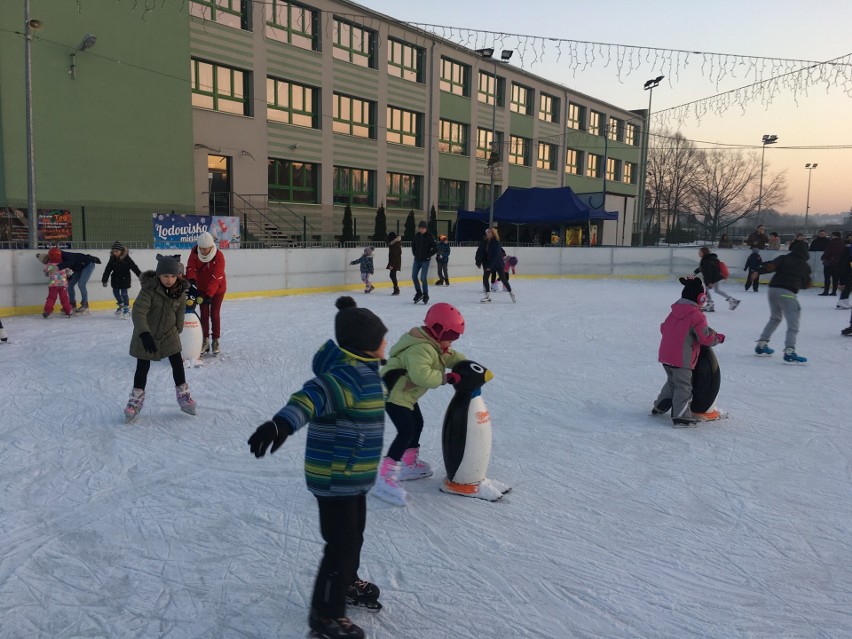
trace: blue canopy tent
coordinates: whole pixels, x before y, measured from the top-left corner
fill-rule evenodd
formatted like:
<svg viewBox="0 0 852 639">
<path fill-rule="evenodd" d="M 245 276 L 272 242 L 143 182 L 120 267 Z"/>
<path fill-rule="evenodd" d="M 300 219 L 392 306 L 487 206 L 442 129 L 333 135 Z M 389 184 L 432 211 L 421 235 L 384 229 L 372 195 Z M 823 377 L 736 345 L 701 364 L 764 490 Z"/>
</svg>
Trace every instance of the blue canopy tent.
<svg viewBox="0 0 852 639">
<path fill-rule="evenodd" d="M 593 221 L 618 220 L 618 213 L 591 208 L 580 200 L 570 187 L 548 188 L 535 187 L 529 188 L 510 187 L 494 202 L 494 221 L 511 224 L 530 224 L 558 226 L 589 224 Z M 479 239 L 488 223 L 489 211 L 467 211 L 459 210 L 457 214 L 456 241 L 465 241 Z"/>
</svg>

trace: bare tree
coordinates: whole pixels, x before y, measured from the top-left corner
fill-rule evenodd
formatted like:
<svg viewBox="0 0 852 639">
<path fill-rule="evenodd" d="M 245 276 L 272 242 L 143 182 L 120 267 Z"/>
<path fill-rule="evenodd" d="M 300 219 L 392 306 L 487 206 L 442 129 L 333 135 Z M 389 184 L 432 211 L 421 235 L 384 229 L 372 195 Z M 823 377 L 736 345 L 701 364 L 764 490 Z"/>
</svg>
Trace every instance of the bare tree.
<svg viewBox="0 0 852 639">
<path fill-rule="evenodd" d="M 725 229 L 742 219 L 756 216 L 758 208 L 760 173 L 760 157 L 756 154 L 749 155 L 722 149 L 714 149 L 703 153 L 698 172 L 691 188 L 693 203 L 694 220 L 714 240 Z M 780 204 L 786 200 L 786 181 L 784 172 L 768 178 L 764 175 L 761 203 L 764 208 Z"/>
<path fill-rule="evenodd" d="M 689 212 L 693 198 L 692 193 L 695 181 L 700 168 L 703 154 L 695 147 L 694 143 L 688 140 L 681 134 L 663 130 L 655 139 L 654 146 L 649 150 L 647 184 L 656 213 L 658 229 L 662 226 L 662 219 L 664 215 L 667 234 L 677 222 L 678 213 Z"/>
</svg>

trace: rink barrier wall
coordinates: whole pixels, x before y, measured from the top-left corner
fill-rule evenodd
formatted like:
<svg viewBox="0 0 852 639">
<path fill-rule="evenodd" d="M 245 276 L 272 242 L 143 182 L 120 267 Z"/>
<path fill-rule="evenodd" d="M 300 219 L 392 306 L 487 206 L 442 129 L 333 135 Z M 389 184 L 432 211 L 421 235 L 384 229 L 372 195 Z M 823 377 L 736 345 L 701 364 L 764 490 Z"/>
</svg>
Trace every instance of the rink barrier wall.
<svg viewBox="0 0 852 639">
<path fill-rule="evenodd" d="M 298 248 L 294 249 L 245 249 L 226 251 L 227 298 L 270 297 L 330 292 L 362 290 L 359 267 L 349 263 L 363 254 L 362 248 Z M 512 278 L 629 278 L 662 279 L 690 275 L 698 265 L 697 247 L 508 247 L 507 252 L 518 257 L 517 274 Z M 47 293 L 47 281 L 35 254 L 40 251 L 20 250 L 16 251 L 0 251 L 0 316 L 41 313 Z M 101 286 L 101 280 L 109 255 L 109 250 L 89 250 L 89 254 L 99 257 L 102 263 L 96 266 L 88 285 L 89 305 L 91 309 L 107 309 L 115 306 L 111 288 Z M 474 264 L 476 247 L 453 247 L 449 263 L 451 282 L 480 282 L 481 272 Z M 732 281 L 744 282 L 745 273 L 742 269 L 749 254 L 747 249 L 714 249 L 729 268 Z M 133 250 L 132 257 L 142 271 L 156 268 L 156 253 L 180 254 L 185 262 L 189 251 L 165 251 L 161 250 Z M 374 253 L 374 284 L 378 289 L 391 287 L 386 269 L 387 249 L 381 248 Z M 401 284 L 410 283 L 411 253 L 403 251 L 403 269 L 398 275 Z M 819 252 L 810 254 L 815 284 L 821 284 L 823 272 Z M 785 252 L 765 250 L 761 254 L 766 262 Z M 140 288 L 135 277 L 129 294 L 132 300 Z M 432 282 L 437 276 L 434 259 L 428 275 Z"/>
</svg>

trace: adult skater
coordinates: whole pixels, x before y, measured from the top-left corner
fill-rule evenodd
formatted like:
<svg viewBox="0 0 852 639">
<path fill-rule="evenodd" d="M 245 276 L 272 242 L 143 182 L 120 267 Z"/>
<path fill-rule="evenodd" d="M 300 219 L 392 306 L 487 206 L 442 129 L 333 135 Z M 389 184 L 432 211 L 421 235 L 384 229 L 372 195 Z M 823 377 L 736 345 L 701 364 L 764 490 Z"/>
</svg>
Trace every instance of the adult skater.
<svg viewBox="0 0 852 639">
<path fill-rule="evenodd" d="M 516 302 L 516 297 L 513 293 L 504 269 L 504 253 L 500 241 L 498 232 L 496 228 L 488 228 L 485 232 L 484 259 L 482 263 L 484 268 L 483 279 L 483 285 L 486 290 L 485 297 L 480 301 L 486 303 L 491 301 L 490 291 L 488 281 L 493 271 L 500 280 L 504 288 L 509 294 L 513 303 Z"/>
<path fill-rule="evenodd" d="M 420 221 L 414 238 L 412 242 L 412 250 L 414 257 L 412 269 L 412 278 L 415 290 L 414 302 L 416 303 L 422 300 L 425 305 L 429 300 L 428 287 L 428 271 L 431 257 L 437 252 L 437 246 L 434 237 L 429 233 L 426 221 Z"/>
<path fill-rule="evenodd" d="M 307 381 L 271 419 L 258 427 L 248 440 L 251 452 L 258 458 L 264 457 L 268 447 L 273 454 L 291 434 L 308 425 L 305 455 L 305 475 L 308 489 L 317 499 L 321 534 L 325 542 L 324 552 L 315 581 L 309 618 L 309 627 L 321 637 L 363 639 L 365 633 L 346 616 L 347 604 L 378 610 L 379 588 L 358 578 L 358 571 L 366 521 L 366 494 L 374 484 L 383 442 L 385 393 L 379 370 L 380 361 L 385 357 L 387 327 L 368 309 L 357 307 L 352 297 L 341 297 L 336 301 L 335 342 L 329 339 L 314 356 L 313 367 L 316 377 Z"/>
<path fill-rule="evenodd" d="M 796 354 L 796 344 L 801 308 L 796 295 L 800 289 L 811 288 L 811 269 L 809 263 L 809 252 L 807 243 L 803 241 L 795 241 L 791 244 L 790 252 L 760 266 L 758 270 L 751 274 L 750 278 L 755 279 L 764 273 L 774 273 L 769 285 L 768 299 L 770 308 L 770 318 L 763 330 L 755 348 L 755 353 L 759 355 L 771 355 L 775 351 L 767 346 L 771 336 L 780 323 L 782 318 L 786 318 L 787 326 L 785 341 L 784 362 L 803 363 L 808 360 Z"/>
</svg>

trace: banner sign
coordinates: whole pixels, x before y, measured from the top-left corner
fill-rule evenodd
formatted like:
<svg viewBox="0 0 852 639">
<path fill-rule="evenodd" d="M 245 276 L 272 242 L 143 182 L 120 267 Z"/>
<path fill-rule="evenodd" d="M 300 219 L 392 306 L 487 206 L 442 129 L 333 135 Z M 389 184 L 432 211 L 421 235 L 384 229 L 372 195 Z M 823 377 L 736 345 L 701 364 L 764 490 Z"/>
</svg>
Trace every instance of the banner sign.
<svg viewBox="0 0 852 639">
<path fill-rule="evenodd" d="M 46 248 L 52 246 L 64 246 L 73 239 L 72 232 L 72 218 L 70 210 L 50 209 L 38 209 L 38 243 L 40 248 Z"/>
<path fill-rule="evenodd" d="M 153 229 L 154 247 L 158 249 L 190 249 L 196 245 L 197 239 L 202 232 L 209 232 L 215 239 L 219 249 L 238 249 L 240 244 L 240 218 L 228 216 L 207 216 L 185 215 L 155 213 L 153 217 Z"/>
</svg>

